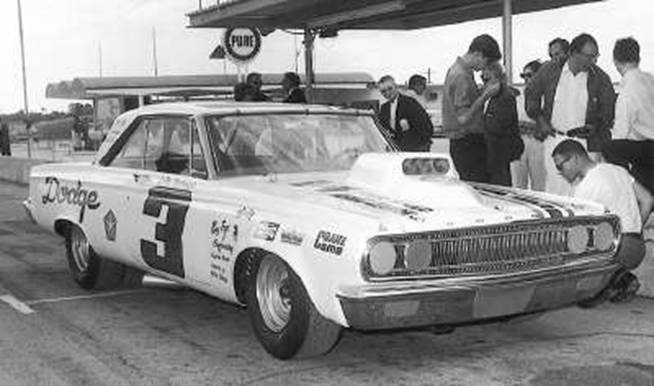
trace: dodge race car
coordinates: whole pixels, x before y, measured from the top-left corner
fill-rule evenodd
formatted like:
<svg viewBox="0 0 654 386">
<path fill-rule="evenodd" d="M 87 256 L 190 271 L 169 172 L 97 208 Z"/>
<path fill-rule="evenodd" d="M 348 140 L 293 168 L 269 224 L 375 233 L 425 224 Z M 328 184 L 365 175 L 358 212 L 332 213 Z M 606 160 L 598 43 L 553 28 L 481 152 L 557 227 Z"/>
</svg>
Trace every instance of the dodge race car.
<svg viewBox="0 0 654 386">
<path fill-rule="evenodd" d="M 196 102 L 149 105 L 118 116 L 92 163 L 47 164 L 32 168 L 26 208 L 33 221 L 65 238 L 67 259 L 74 279 L 84 289 L 117 287 L 135 275 L 147 273 L 171 280 L 223 300 L 246 306 L 256 337 L 270 354 L 281 359 L 325 354 L 337 343 L 342 329 L 376 330 L 436 326 L 450 328 L 466 324 L 499 321 L 579 304 L 593 299 L 607 284 L 618 266 L 613 257 L 619 242 L 620 221 L 598 204 L 523 190 L 460 181 L 449 157 L 439 153 L 399 153 L 378 128 L 373 113 L 322 106 L 263 103 Z"/>
</svg>

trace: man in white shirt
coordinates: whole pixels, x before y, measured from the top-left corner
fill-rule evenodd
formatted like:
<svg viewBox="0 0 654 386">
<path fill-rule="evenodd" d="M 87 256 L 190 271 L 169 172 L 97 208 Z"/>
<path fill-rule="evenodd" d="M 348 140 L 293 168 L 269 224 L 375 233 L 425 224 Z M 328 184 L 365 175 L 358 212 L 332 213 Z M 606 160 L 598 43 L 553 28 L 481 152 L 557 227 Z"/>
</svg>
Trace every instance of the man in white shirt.
<svg viewBox="0 0 654 386">
<path fill-rule="evenodd" d="M 581 143 L 570 139 L 566 139 L 559 143 L 554 149 L 551 155 L 554 163 L 561 176 L 572 185 L 572 196 L 600 203 L 620 218 L 622 227 L 622 236 L 615 259 L 623 266 L 612 279 L 606 291 L 602 296 L 614 302 L 629 300 L 634 296 L 639 287 L 637 277 L 628 271 L 635 269 L 641 262 L 645 255 L 645 245 L 641 234 L 643 222 L 649 215 L 654 205 L 654 199 L 647 189 L 635 180 L 626 170 L 619 166 L 606 163 L 596 163 L 589 158 L 588 154 Z"/>
<path fill-rule="evenodd" d="M 640 57 L 640 50 L 638 42 L 632 38 L 618 39 L 615 44 L 613 52 L 614 63 L 618 71 L 622 76 L 619 95 L 616 102 L 615 113 L 615 122 L 613 128 L 613 140 L 602 148 L 602 153 L 607 161 L 624 167 L 631 172 L 637 180 L 654 193 L 654 75 L 641 71 L 639 67 Z"/>
<path fill-rule="evenodd" d="M 555 61 L 546 62 L 527 85 L 525 91 L 525 105 L 528 115 L 537 122 L 538 130 L 545 139 L 544 148 L 546 179 L 545 188 L 546 192 L 563 195 L 569 194 L 570 187 L 556 171 L 549 155 L 559 142 L 571 137 L 579 137 L 593 157 L 597 159 L 603 145 L 610 140 L 609 128 L 613 121 L 615 98 L 614 91 L 609 76 L 595 64 L 599 53 L 596 40 L 590 34 L 581 34 L 572 40 L 569 50 L 569 58 L 562 66 Z"/>
</svg>

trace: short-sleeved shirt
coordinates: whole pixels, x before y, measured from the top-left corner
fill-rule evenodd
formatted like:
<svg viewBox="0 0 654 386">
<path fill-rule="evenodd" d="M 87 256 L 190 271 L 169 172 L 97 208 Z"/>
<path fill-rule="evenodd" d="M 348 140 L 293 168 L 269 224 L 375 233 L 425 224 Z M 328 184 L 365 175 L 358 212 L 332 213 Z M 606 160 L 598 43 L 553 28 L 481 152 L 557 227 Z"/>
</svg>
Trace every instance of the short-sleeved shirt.
<svg viewBox="0 0 654 386">
<path fill-rule="evenodd" d="M 617 99 L 615 110 L 615 122 L 613 128 L 613 139 L 648 140 L 654 140 L 654 76 L 649 73 L 641 71 L 640 69 L 635 68 L 627 70 L 622 78 L 620 92 Z"/>
<path fill-rule="evenodd" d="M 627 233 L 640 233 L 642 226 L 640 213 L 633 185 L 635 179 L 623 168 L 616 165 L 605 163 L 599 163 L 587 172 L 586 176 L 573 187 L 573 196 L 591 201 L 601 203 L 620 218 L 622 226 L 622 232 Z"/>
<path fill-rule="evenodd" d="M 482 93 L 475 82 L 472 68 L 466 65 L 459 56 L 456 61 L 449 69 L 445 78 L 442 102 L 442 120 L 444 132 L 451 138 L 460 138 L 468 134 L 479 133 L 483 133 L 483 113 L 482 108 L 474 112 L 470 121 L 464 124 L 459 123 L 457 117 L 466 109 L 470 108 L 474 102 Z"/>
</svg>

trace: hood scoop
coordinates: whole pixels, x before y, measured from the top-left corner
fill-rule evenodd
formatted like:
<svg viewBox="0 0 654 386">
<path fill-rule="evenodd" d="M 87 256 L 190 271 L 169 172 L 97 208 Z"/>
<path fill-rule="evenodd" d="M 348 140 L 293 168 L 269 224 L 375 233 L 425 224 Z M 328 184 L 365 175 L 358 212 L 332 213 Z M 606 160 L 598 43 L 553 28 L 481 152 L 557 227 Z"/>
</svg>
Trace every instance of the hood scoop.
<svg viewBox="0 0 654 386">
<path fill-rule="evenodd" d="M 373 192 L 388 197 L 437 208 L 461 208 L 480 207 L 484 206 L 481 197 L 469 186 L 458 179 L 458 175 L 449 156 L 444 154 L 434 153 L 370 153 L 362 154 L 354 164 L 346 181 L 348 185 Z"/>
</svg>

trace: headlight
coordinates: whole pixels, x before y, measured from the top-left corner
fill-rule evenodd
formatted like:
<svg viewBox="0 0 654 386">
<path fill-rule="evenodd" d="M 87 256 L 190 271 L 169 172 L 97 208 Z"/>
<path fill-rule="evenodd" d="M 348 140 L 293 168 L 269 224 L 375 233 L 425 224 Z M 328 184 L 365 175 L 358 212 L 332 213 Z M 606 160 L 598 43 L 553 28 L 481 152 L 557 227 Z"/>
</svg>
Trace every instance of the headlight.
<svg viewBox="0 0 654 386">
<path fill-rule="evenodd" d="M 603 251 L 608 250 L 611 246 L 614 240 L 614 234 L 613 229 L 609 223 L 603 222 L 596 227 L 593 234 L 594 238 L 594 245 L 598 250 Z"/>
<path fill-rule="evenodd" d="M 409 270 L 416 271 L 424 269 L 428 267 L 431 261 L 432 253 L 431 247 L 430 243 L 425 240 L 417 240 L 410 243 L 405 250 L 405 260 L 406 266 Z"/>
<path fill-rule="evenodd" d="M 567 239 L 567 244 L 569 252 L 577 254 L 581 253 L 585 251 L 589 240 L 588 231 L 585 226 L 577 225 L 568 230 Z"/>
<path fill-rule="evenodd" d="M 383 242 L 383 241 L 376 244 L 370 249 L 368 259 L 370 268 L 372 272 L 378 275 L 384 275 L 389 273 L 394 268 L 397 258 L 397 254 L 394 245 L 388 242 Z"/>
</svg>

